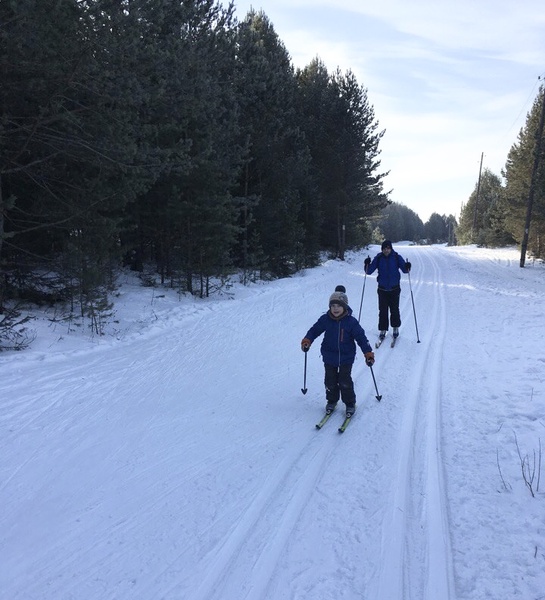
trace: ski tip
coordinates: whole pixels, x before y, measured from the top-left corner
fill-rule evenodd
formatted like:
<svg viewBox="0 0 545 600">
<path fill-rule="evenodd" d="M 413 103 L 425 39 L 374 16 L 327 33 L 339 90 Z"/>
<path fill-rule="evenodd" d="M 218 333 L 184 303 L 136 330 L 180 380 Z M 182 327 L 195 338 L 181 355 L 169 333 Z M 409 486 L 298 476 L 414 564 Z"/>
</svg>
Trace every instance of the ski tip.
<svg viewBox="0 0 545 600">
<path fill-rule="evenodd" d="M 349 424 L 352 417 L 346 417 L 344 421 L 340 427 L 338 428 L 338 432 L 340 433 L 344 433 Z"/>
</svg>

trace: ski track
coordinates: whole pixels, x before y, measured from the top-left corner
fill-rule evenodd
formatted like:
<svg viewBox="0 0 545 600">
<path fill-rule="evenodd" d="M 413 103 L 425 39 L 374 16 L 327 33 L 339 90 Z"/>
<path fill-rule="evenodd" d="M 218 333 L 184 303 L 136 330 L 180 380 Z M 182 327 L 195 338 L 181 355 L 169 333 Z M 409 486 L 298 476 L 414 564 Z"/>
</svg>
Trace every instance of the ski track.
<svg viewBox="0 0 545 600">
<path fill-rule="evenodd" d="M 184 597 L 188 600 L 209 600 L 235 597 L 249 600 L 266 597 L 267 587 L 274 574 L 283 550 L 322 474 L 336 441 L 333 436 L 319 440 L 312 431 L 283 459 L 265 485 L 253 499 L 220 547 L 214 551 L 215 555 L 211 560 L 204 579 L 195 593 L 188 592 Z M 169 592 L 175 595 L 178 583 Z"/>
<path fill-rule="evenodd" d="M 426 330 L 420 337 L 421 342 L 417 348 L 403 399 L 404 406 L 397 451 L 397 475 L 393 483 L 383 525 L 381 564 L 377 590 L 370 597 L 383 599 L 448 600 L 453 597 L 453 570 L 450 544 L 446 494 L 442 462 L 440 429 L 442 350 L 446 335 L 445 289 L 442 283 L 438 261 L 432 250 L 419 251 L 419 272 L 432 277 L 428 280 L 411 280 L 415 306 L 426 307 Z M 410 287 L 402 303 L 402 312 L 405 316 L 405 324 L 398 345 L 408 337 L 408 316 L 412 310 Z M 428 373 L 437 373 L 436 378 L 430 378 Z M 431 298 L 431 307 L 423 301 Z M 419 572 L 420 580 L 413 580 Z M 422 268 L 425 260 L 427 268 Z M 392 352 L 400 350 L 396 347 Z"/>
</svg>

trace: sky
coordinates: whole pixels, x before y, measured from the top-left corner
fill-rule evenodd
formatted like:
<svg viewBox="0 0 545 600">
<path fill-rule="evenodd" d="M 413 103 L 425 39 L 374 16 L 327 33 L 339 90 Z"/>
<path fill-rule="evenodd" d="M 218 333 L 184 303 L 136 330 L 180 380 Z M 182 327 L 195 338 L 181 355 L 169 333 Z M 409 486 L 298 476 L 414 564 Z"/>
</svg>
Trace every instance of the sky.
<svg viewBox="0 0 545 600">
<path fill-rule="evenodd" d="M 330 260 L 289 278 L 243 286 L 233 278 L 221 294 L 201 300 L 168 288 L 144 286 L 133 272 L 123 271 L 113 302 L 114 317 L 104 324 L 103 336 L 92 335 L 88 322 L 64 318 L 59 308 L 36 309 L 28 326 L 35 338 L 28 350 L 0 352 L 0 596 L 6 600 L 473 600 L 539 600 L 545 591 L 545 464 L 541 463 L 545 425 L 544 264 L 530 262 L 521 270 L 518 249 L 395 245 L 412 266 L 410 276 L 402 275 L 400 336 L 394 348 L 382 343 L 371 371 L 359 351 L 352 371 L 357 397 L 357 410 L 344 434 L 337 433 L 345 412 L 340 407 L 321 430 L 315 428 L 326 407 L 319 339 L 305 356 L 299 345 L 309 328 L 328 308 L 328 298 L 338 284 L 346 286 L 349 302 L 372 343 L 378 338 L 376 278 L 362 274 L 363 257 L 380 249 L 349 253 L 346 261 Z"/>
<path fill-rule="evenodd" d="M 501 176 L 511 146 L 515 143 L 545 76 L 545 3 L 541 0 L 512 1 L 464 0 L 455 1 L 435 0 L 386 0 L 379 2 L 354 0 L 234 0 L 236 17 L 241 21 L 251 7 L 265 12 L 290 55 L 295 67 L 304 68 L 318 55 L 332 73 L 339 67 L 342 72 L 351 71 L 366 90 L 380 128 L 386 131 L 381 143 L 381 172 L 391 172 L 385 181 L 385 190 L 392 190 L 391 200 L 408 206 L 426 221 L 432 213 L 459 215 L 462 206 L 476 188 L 481 167 Z"/>
</svg>

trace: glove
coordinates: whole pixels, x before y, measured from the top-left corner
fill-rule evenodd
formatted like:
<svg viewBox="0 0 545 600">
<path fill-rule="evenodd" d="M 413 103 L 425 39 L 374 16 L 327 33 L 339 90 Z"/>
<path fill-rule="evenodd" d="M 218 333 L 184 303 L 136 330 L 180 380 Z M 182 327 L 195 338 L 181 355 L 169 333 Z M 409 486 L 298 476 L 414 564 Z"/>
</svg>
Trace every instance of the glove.
<svg viewBox="0 0 545 600">
<path fill-rule="evenodd" d="M 407 273 L 409 273 L 411 269 L 411 265 L 412 266 L 410 262 L 408 261 L 406 261 L 406 267 Z"/>
<path fill-rule="evenodd" d="M 375 361 L 374 354 L 372 351 L 371 351 L 364 354 L 367 366 L 372 367 Z"/>
<path fill-rule="evenodd" d="M 364 264 L 367 268 L 371 263 L 371 261 L 370 257 L 368 257 L 364 260 Z"/>
<path fill-rule="evenodd" d="M 307 338 L 303 338 L 303 339 L 301 342 L 301 348 L 303 352 L 308 352 L 309 349 L 312 343 L 312 341 L 311 340 Z"/>
</svg>

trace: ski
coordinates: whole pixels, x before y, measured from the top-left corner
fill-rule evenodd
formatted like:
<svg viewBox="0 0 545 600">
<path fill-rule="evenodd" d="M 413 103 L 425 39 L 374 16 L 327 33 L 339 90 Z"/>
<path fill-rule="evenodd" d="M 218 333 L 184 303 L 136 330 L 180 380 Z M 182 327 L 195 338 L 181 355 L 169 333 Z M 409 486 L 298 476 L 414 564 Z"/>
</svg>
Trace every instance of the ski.
<svg viewBox="0 0 545 600">
<path fill-rule="evenodd" d="M 397 340 L 398 338 L 396 337 L 395 339 L 394 337 L 390 345 L 392 349 L 393 347 L 394 349 Z"/>
<path fill-rule="evenodd" d="M 384 340 L 386 338 L 380 338 L 379 336 L 379 338 L 375 344 L 375 348 L 378 349 Z"/>
<path fill-rule="evenodd" d="M 342 424 L 338 429 L 339 434 L 340 433 L 344 433 L 350 422 L 353 417 L 353 415 L 349 417 L 347 417 L 345 418 Z"/>
<path fill-rule="evenodd" d="M 317 423 L 315 427 L 318 429 L 321 429 L 333 414 L 333 411 L 329 412 L 327 412 L 319 423 Z"/>
</svg>

